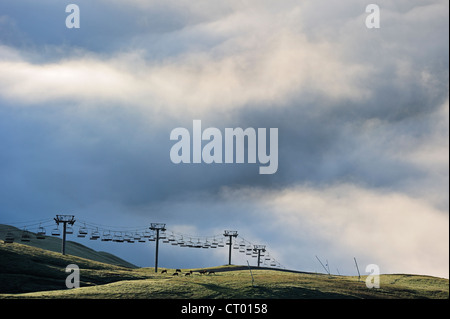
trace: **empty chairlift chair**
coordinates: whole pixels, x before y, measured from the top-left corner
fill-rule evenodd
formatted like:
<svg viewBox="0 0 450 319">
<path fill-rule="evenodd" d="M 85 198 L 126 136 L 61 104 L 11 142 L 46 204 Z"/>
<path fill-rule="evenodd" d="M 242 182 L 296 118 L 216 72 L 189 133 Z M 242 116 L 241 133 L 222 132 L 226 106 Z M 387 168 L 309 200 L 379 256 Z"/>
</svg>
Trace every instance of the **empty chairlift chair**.
<svg viewBox="0 0 450 319">
<path fill-rule="evenodd" d="M 45 228 L 40 226 L 38 229 L 37 233 L 36 234 L 36 238 L 39 239 L 45 239 L 46 232 Z"/>
<path fill-rule="evenodd" d="M 121 232 L 116 232 L 115 231 L 114 236 L 112 240 L 113 242 L 117 242 L 122 243 L 124 241 L 123 238 L 123 237 Z"/>
<path fill-rule="evenodd" d="M 100 238 L 100 234 L 98 230 L 93 231 L 91 233 L 90 240 L 96 240 Z"/>
<path fill-rule="evenodd" d="M 73 229 L 69 224 L 66 228 L 66 234 L 73 234 Z"/>
<path fill-rule="evenodd" d="M 25 229 L 24 229 L 21 236 L 21 241 L 24 242 L 30 242 L 31 237 L 29 232 Z"/>
<path fill-rule="evenodd" d="M 84 226 L 82 227 L 80 227 L 78 232 L 77 237 L 81 238 L 85 238 L 88 233 L 88 231 L 86 227 Z"/>
<path fill-rule="evenodd" d="M 127 232 L 126 232 L 123 238 L 123 241 L 126 242 L 130 243 L 134 243 L 134 240 L 131 234 Z"/>
<path fill-rule="evenodd" d="M 13 233 L 9 232 L 8 232 L 5 237 L 4 243 L 13 243 L 14 241 L 14 237 Z"/>
<path fill-rule="evenodd" d="M 61 233 L 58 226 L 52 230 L 51 233 L 52 236 L 60 236 L 61 234 Z"/>
<path fill-rule="evenodd" d="M 109 231 L 105 231 L 104 230 L 103 235 L 101 239 L 101 241 L 112 241 L 112 237 L 110 232 Z"/>
</svg>

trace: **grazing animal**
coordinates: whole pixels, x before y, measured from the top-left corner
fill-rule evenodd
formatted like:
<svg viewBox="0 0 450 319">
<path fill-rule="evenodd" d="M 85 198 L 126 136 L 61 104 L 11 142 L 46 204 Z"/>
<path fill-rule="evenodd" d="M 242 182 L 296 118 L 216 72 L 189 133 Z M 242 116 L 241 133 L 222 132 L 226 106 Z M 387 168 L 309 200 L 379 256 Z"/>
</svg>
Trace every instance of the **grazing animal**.
<svg viewBox="0 0 450 319">
<path fill-rule="evenodd" d="M 162 269 L 161 274 L 166 273 L 167 273 L 167 270 L 163 270 Z"/>
<path fill-rule="evenodd" d="M 201 274 L 205 274 L 208 272 L 205 270 L 200 270 L 199 273 Z"/>
<path fill-rule="evenodd" d="M 180 269 L 176 269 L 176 272 L 180 272 L 181 274 L 181 270 Z"/>
<path fill-rule="evenodd" d="M 178 273 L 176 271 L 174 274 L 173 272 L 173 276 L 178 276 Z"/>
<path fill-rule="evenodd" d="M 215 271 L 210 271 L 209 270 L 208 275 L 213 274 L 215 274 Z"/>
<path fill-rule="evenodd" d="M 190 276 L 192 274 L 189 272 L 184 274 L 186 275 L 184 276 Z"/>
<path fill-rule="evenodd" d="M 191 270 L 188 272 L 191 274 L 193 274 L 193 271 Z"/>
</svg>

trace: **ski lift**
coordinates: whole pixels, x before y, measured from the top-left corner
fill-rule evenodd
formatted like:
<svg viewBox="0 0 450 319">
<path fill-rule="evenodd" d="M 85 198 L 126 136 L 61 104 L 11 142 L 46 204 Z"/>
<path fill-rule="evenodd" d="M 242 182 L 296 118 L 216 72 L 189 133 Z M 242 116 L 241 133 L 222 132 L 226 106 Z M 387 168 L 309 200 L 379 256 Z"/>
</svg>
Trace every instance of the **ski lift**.
<svg viewBox="0 0 450 319">
<path fill-rule="evenodd" d="M 73 234 L 73 228 L 71 226 L 67 226 L 66 230 L 66 234 Z"/>
<path fill-rule="evenodd" d="M 148 239 L 150 241 L 155 241 L 156 239 L 155 240 L 155 235 L 153 234 L 151 234 Z"/>
<path fill-rule="evenodd" d="M 202 248 L 203 244 L 199 241 L 201 240 L 199 238 L 197 242 L 194 246 L 194 248 Z"/>
<path fill-rule="evenodd" d="M 29 235 L 28 231 L 24 230 L 22 233 L 21 240 L 23 242 L 30 242 L 30 233 Z"/>
<path fill-rule="evenodd" d="M 233 249 L 239 249 L 239 247 L 238 243 L 234 243 L 233 245 Z"/>
<path fill-rule="evenodd" d="M 187 246 L 183 238 L 183 236 L 181 236 L 179 240 L 177 242 L 180 247 L 185 247 Z"/>
<path fill-rule="evenodd" d="M 179 240 L 176 239 L 174 235 L 171 236 L 173 236 L 173 240 L 169 240 L 171 241 L 171 245 L 179 245 Z"/>
<path fill-rule="evenodd" d="M 56 228 L 52 230 L 51 235 L 54 236 L 59 236 L 61 235 L 58 225 Z"/>
<path fill-rule="evenodd" d="M 123 239 L 125 241 L 123 242 L 134 243 L 134 240 L 132 235 L 131 234 L 127 232 L 127 234 L 126 232 Z"/>
<path fill-rule="evenodd" d="M 80 227 L 78 232 L 77 237 L 84 238 L 88 233 L 88 231 L 86 227 L 84 226 L 82 227 Z"/>
<path fill-rule="evenodd" d="M 46 230 L 41 225 L 38 229 L 37 233 L 36 234 L 36 238 L 39 239 L 45 239 Z"/>
<path fill-rule="evenodd" d="M 166 237 L 166 232 L 163 230 L 162 230 L 159 235 L 159 239 L 166 239 L 167 235 Z"/>
<path fill-rule="evenodd" d="M 151 238 L 149 237 L 153 234 L 149 231 L 148 230 L 144 231 L 143 237 L 146 238 Z"/>
<path fill-rule="evenodd" d="M 138 241 L 139 242 L 141 243 L 145 243 L 146 241 L 144 237 L 143 236 L 139 238 Z"/>
<path fill-rule="evenodd" d="M 205 248 L 206 249 L 211 247 L 211 243 L 206 239 L 204 243 L 203 244 L 202 248 Z"/>
<path fill-rule="evenodd" d="M 123 237 L 120 231 L 119 233 L 117 232 L 115 232 L 112 240 L 114 242 L 120 242 L 120 243 L 124 241 Z"/>
<path fill-rule="evenodd" d="M 194 245 L 194 244 L 191 239 L 191 237 L 187 243 L 186 241 L 186 246 L 189 247 L 193 247 Z"/>
<path fill-rule="evenodd" d="M 13 243 L 14 241 L 14 237 L 13 233 L 9 232 L 8 232 L 5 237 L 4 243 Z"/>
<path fill-rule="evenodd" d="M 140 240 L 140 239 L 142 236 L 137 232 L 135 232 L 134 237 L 133 236 L 134 240 Z"/>
<path fill-rule="evenodd" d="M 109 231 L 105 231 L 104 230 L 103 235 L 101 239 L 101 241 L 112 241 L 112 237 Z"/>
<path fill-rule="evenodd" d="M 220 247 L 224 247 L 225 246 L 223 238 L 222 238 L 220 242 L 219 242 L 217 246 Z"/>
<path fill-rule="evenodd" d="M 98 228 L 97 230 L 91 232 L 90 240 L 96 240 L 100 238 L 100 233 L 98 232 Z"/>
</svg>

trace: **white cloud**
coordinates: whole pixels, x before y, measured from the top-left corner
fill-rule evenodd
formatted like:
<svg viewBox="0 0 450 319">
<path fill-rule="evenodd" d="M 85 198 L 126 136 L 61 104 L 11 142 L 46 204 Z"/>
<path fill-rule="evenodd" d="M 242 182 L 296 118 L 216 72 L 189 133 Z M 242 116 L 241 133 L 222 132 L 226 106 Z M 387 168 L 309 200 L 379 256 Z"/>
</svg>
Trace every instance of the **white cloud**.
<svg viewBox="0 0 450 319">
<path fill-rule="evenodd" d="M 265 191 L 250 189 L 234 191 L 228 190 L 224 196 L 238 202 L 239 200 L 254 201 L 256 207 L 253 214 L 255 221 L 259 218 L 265 220 L 265 232 L 277 231 L 278 235 L 271 247 L 277 247 L 278 253 L 283 255 L 281 263 L 297 266 L 301 261 L 311 267 L 306 260 L 315 263 L 314 253 L 327 255 L 335 264 L 350 263 L 354 256 L 379 265 L 383 273 L 414 273 L 448 277 L 449 245 L 449 220 L 447 211 L 440 211 L 426 201 L 400 193 L 387 190 L 370 189 L 349 184 L 339 184 L 323 188 L 303 186 L 293 187 L 278 191 Z"/>
<path fill-rule="evenodd" d="M 1 50 L 0 96 L 24 104 L 34 104 L 52 101 L 96 102 L 117 103 L 140 108 L 166 112 L 172 115 L 188 114 L 201 115 L 238 109 L 251 104 L 278 106 L 288 99 L 306 93 L 324 96 L 333 101 L 341 99 L 360 99 L 370 95 L 370 91 L 359 85 L 368 74 L 366 66 L 346 62 L 337 54 L 332 42 L 313 42 L 297 29 L 292 31 L 293 17 L 285 18 L 293 13 L 272 14 L 266 10 L 235 12 L 220 17 L 216 20 L 195 25 L 176 32 L 176 38 L 182 42 L 194 41 L 193 48 L 160 61 L 153 61 L 145 58 L 145 52 L 139 49 L 125 53 L 113 53 L 107 57 L 90 53 L 78 54 L 55 62 L 38 64 L 21 57 L 21 53 L 17 51 L 17 57 L 11 59 L 11 50 Z M 215 39 L 211 46 L 200 50 L 195 50 L 195 37 Z"/>
</svg>

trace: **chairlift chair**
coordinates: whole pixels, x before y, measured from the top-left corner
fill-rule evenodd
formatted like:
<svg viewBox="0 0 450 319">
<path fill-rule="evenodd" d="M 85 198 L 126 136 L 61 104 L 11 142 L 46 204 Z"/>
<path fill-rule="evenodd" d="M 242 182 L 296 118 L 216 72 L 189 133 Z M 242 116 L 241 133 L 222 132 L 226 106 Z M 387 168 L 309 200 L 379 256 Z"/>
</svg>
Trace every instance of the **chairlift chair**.
<svg viewBox="0 0 450 319">
<path fill-rule="evenodd" d="M 45 237 L 46 231 L 44 227 L 40 226 L 38 229 L 37 233 L 36 234 L 36 238 L 39 239 L 45 239 Z"/>
<path fill-rule="evenodd" d="M 202 248 L 205 248 L 206 249 L 211 247 L 211 243 L 206 239 L 204 243 L 203 244 Z"/>
<path fill-rule="evenodd" d="M 146 238 L 150 238 L 150 237 L 152 233 L 150 231 L 146 230 L 145 232 L 144 230 L 143 237 Z"/>
<path fill-rule="evenodd" d="M 132 235 L 129 233 L 125 233 L 123 240 L 124 238 L 124 242 L 133 243 L 134 243 L 134 239 Z"/>
<path fill-rule="evenodd" d="M 114 242 L 118 242 L 120 243 L 124 241 L 123 238 L 122 234 L 119 232 L 115 232 L 112 240 Z"/>
<path fill-rule="evenodd" d="M 82 227 L 80 227 L 78 232 L 77 237 L 84 238 L 88 233 L 88 231 L 86 227 L 84 226 Z"/>
<path fill-rule="evenodd" d="M 73 228 L 71 226 L 67 226 L 66 229 L 66 234 L 73 234 Z"/>
<path fill-rule="evenodd" d="M 166 237 L 166 233 L 163 229 L 159 234 L 159 239 L 166 239 L 167 235 Z"/>
<path fill-rule="evenodd" d="M 177 242 L 180 247 L 185 247 L 187 246 L 183 238 L 183 236 L 181 236 L 181 237 Z"/>
<path fill-rule="evenodd" d="M 26 229 L 24 229 L 21 236 L 21 241 L 24 242 L 30 242 L 30 239 L 31 237 L 29 233 Z"/>
<path fill-rule="evenodd" d="M 201 240 L 199 238 L 197 242 L 194 246 L 194 248 L 202 248 L 203 244 L 199 241 Z"/>
<path fill-rule="evenodd" d="M 133 236 L 134 240 L 140 240 L 140 239 L 142 236 L 137 232 L 135 232 L 134 237 Z"/>
<path fill-rule="evenodd" d="M 8 232 L 5 237 L 4 243 L 13 243 L 14 241 L 14 237 L 13 233 L 9 232 Z"/>
<path fill-rule="evenodd" d="M 112 237 L 109 231 L 105 231 L 104 230 L 103 235 L 101 239 L 101 241 L 112 241 Z"/>
<path fill-rule="evenodd" d="M 100 232 L 99 234 L 98 230 L 93 231 L 91 233 L 90 240 L 96 240 L 100 238 Z"/>
<path fill-rule="evenodd" d="M 54 236 L 59 236 L 61 235 L 58 225 L 56 228 L 52 230 L 51 235 Z"/>
<path fill-rule="evenodd" d="M 123 241 L 126 242 L 130 242 L 132 239 L 132 237 L 130 233 L 126 232 L 124 236 L 123 237 Z"/>
<path fill-rule="evenodd" d="M 180 243 L 181 242 L 174 237 L 176 236 L 173 236 L 173 240 L 171 240 L 171 245 L 179 245 Z"/>
</svg>

